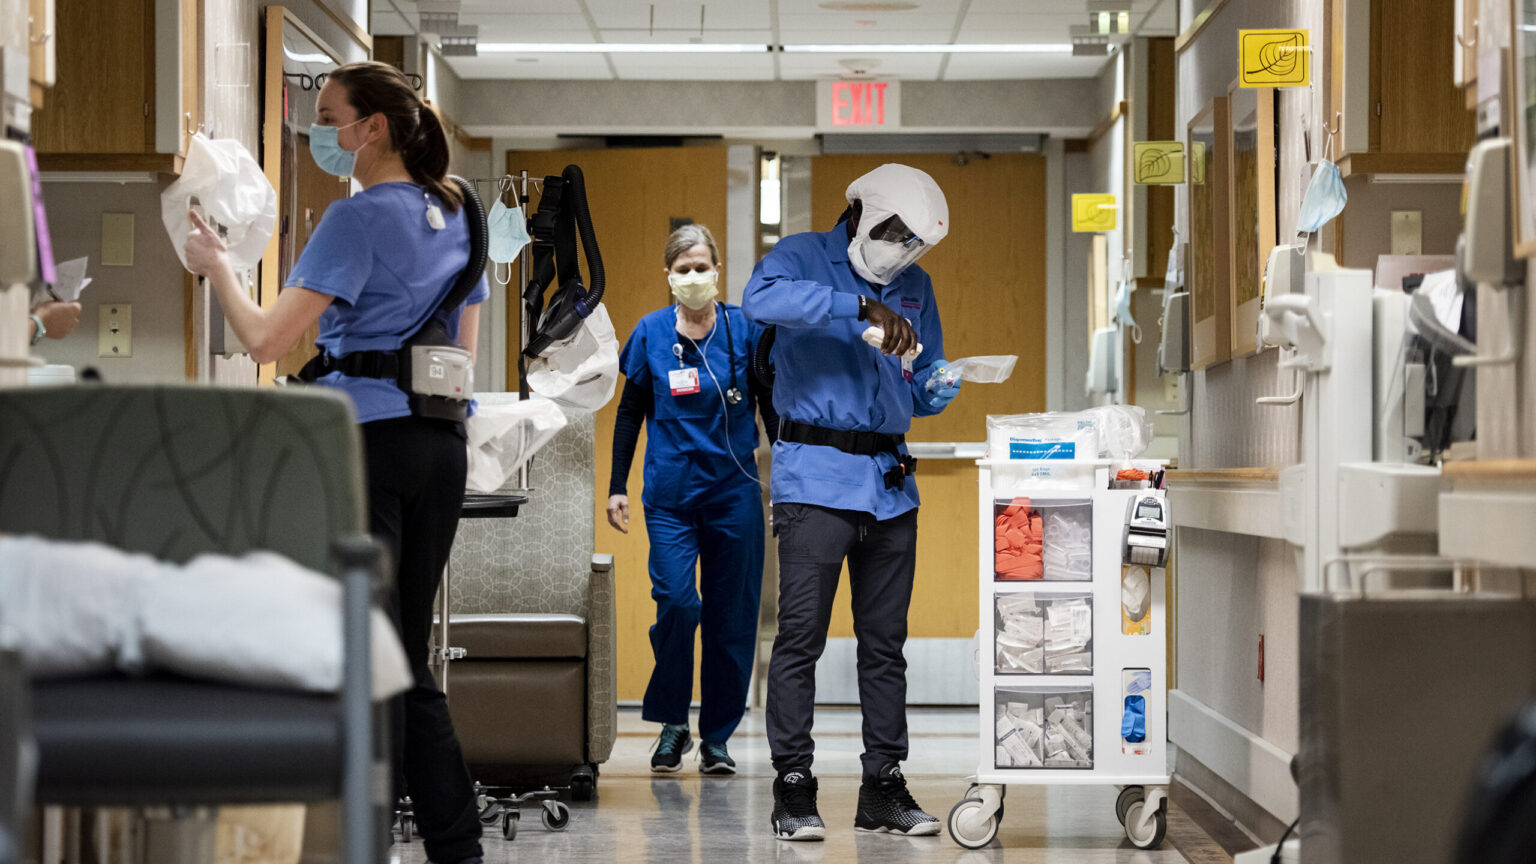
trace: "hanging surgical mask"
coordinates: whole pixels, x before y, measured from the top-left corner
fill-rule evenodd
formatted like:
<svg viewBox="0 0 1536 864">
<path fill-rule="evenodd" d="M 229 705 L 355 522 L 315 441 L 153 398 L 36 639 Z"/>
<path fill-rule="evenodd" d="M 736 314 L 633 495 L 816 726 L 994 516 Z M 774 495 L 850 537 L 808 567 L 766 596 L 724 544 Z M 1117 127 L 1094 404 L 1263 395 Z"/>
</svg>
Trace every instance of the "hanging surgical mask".
<svg viewBox="0 0 1536 864">
<path fill-rule="evenodd" d="M 339 143 L 338 137 L 341 130 L 362 123 L 366 117 L 345 126 L 327 126 L 311 124 L 309 136 L 309 148 L 311 154 L 318 167 L 328 173 L 341 178 L 351 177 L 355 168 L 357 152 L 345 150 Z"/>
<path fill-rule="evenodd" d="M 1303 234 L 1313 234 L 1343 211 L 1347 201 L 1347 195 L 1338 166 L 1326 157 L 1317 166 L 1306 191 L 1297 221 L 1297 232 Z"/>
<path fill-rule="evenodd" d="M 679 303 L 692 310 L 700 310 L 711 304 L 718 293 L 717 284 L 718 272 L 713 270 L 682 274 L 669 272 L 668 280 L 672 293 Z"/>
<path fill-rule="evenodd" d="M 499 198 L 492 204 L 487 217 L 488 243 L 488 258 L 497 264 L 509 264 L 516 259 L 521 249 L 530 242 L 521 208 L 508 208 Z M 497 266 L 497 282 L 505 286 L 511 280 L 511 270 L 509 266 L 507 280 L 502 280 Z"/>
<path fill-rule="evenodd" d="M 1142 331 L 1133 316 L 1131 309 L 1131 297 L 1132 293 L 1129 280 L 1121 280 L 1116 294 L 1114 319 L 1119 326 L 1130 329 L 1133 343 L 1139 344 L 1142 337 Z"/>
</svg>

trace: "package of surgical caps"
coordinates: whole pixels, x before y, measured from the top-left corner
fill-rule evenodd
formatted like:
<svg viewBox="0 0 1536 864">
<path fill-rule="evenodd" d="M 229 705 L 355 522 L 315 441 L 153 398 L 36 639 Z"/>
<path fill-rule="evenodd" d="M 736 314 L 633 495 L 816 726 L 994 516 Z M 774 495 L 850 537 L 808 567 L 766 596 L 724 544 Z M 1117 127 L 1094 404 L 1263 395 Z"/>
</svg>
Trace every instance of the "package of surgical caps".
<svg viewBox="0 0 1536 864">
<path fill-rule="evenodd" d="M 1010 593 L 996 595 L 996 670 L 998 674 L 1090 674 L 1092 670 L 1092 596 L 1085 594 L 1040 594 L 1029 592 Z"/>
<path fill-rule="evenodd" d="M 1052 694 L 1030 691 L 998 691 L 995 717 L 995 758 L 997 768 L 1093 768 L 1092 695 L 1088 690 Z"/>
</svg>

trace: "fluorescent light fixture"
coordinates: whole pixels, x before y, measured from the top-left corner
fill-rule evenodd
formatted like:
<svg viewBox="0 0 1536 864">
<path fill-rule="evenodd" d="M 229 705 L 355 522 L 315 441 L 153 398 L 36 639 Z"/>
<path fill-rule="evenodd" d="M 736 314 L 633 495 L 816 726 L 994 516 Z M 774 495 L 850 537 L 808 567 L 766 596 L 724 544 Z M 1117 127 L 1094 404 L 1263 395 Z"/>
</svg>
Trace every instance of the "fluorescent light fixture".
<svg viewBox="0 0 1536 864">
<path fill-rule="evenodd" d="M 284 45 L 283 48 L 284 55 L 290 60 L 296 63 L 335 63 L 334 59 L 327 55 L 319 53 L 296 53 Z"/>
<path fill-rule="evenodd" d="M 924 54 L 1068 54 L 1073 51 L 1070 43 L 983 43 L 933 44 L 901 43 L 897 44 L 797 44 L 781 46 L 785 53 L 889 54 L 901 53 Z"/>
<path fill-rule="evenodd" d="M 674 54 L 691 53 L 709 54 L 726 53 L 766 53 L 771 49 L 765 44 L 715 43 L 552 43 L 480 43 L 478 49 L 480 54 L 570 54 L 593 53 Z"/>
</svg>

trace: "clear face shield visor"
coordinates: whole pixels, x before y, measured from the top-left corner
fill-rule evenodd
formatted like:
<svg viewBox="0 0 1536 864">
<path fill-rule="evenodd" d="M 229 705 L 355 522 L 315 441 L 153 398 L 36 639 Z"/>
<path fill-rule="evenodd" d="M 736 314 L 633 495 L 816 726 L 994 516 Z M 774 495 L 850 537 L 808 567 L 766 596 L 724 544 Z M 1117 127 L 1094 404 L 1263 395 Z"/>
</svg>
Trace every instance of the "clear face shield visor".
<svg viewBox="0 0 1536 864">
<path fill-rule="evenodd" d="M 863 250 L 863 257 L 870 270 L 887 282 L 921 258 L 931 247 L 908 228 L 899 215 L 893 214 L 874 225 L 868 233 L 868 241 Z"/>
</svg>

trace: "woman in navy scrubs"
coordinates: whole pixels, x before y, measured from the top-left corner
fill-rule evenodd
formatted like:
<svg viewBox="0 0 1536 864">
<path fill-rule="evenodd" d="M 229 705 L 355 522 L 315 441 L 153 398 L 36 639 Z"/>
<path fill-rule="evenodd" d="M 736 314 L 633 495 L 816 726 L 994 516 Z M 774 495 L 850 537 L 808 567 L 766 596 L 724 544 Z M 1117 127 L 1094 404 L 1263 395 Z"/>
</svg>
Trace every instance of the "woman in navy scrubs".
<svg viewBox="0 0 1536 864">
<path fill-rule="evenodd" d="M 709 229 L 692 223 L 673 231 L 665 250 L 667 278 L 676 303 L 642 317 L 619 358 L 626 380 L 616 419 L 608 517 L 613 527 L 627 534 L 628 512 L 627 480 L 642 423 L 648 430 L 642 502 L 650 544 L 649 569 L 658 618 L 650 633 L 656 663 L 644 698 L 642 718 L 663 724 L 652 760 L 653 772 L 675 772 L 694 745 L 689 727 L 695 633 L 702 625 L 700 771 L 714 775 L 736 772 L 725 745 L 744 713 L 756 643 L 764 546 L 761 490 L 753 454 L 759 440 L 753 410 L 760 411 L 771 443 L 778 433 L 770 395 L 751 380 L 750 364 L 764 329 L 744 319 L 739 306 L 718 301 L 719 255 Z"/>
</svg>

